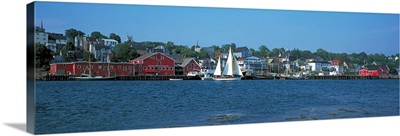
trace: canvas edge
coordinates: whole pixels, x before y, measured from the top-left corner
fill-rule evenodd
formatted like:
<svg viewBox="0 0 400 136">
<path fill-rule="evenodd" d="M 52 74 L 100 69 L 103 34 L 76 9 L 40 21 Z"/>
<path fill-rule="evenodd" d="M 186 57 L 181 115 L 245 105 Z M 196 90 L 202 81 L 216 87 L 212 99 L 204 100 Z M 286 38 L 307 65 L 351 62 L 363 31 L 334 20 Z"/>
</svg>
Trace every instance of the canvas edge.
<svg viewBox="0 0 400 136">
<path fill-rule="evenodd" d="M 32 2 L 27 4 L 27 11 L 26 15 L 27 15 L 26 31 L 26 35 L 27 45 L 26 52 L 27 75 L 26 106 L 27 110 L 26 117 L 26 131 L 33 134 L 35 133 L 35 80 L 35 62 L 34 64 L 35 58 L 34 60 L 35 56 L 34 49 L 35 51 L 34 40 L 35 42 L 34 35 L 34 31 L 35 27 L 34 23 L 35 9 L 35 2 Z"/>
</svg>

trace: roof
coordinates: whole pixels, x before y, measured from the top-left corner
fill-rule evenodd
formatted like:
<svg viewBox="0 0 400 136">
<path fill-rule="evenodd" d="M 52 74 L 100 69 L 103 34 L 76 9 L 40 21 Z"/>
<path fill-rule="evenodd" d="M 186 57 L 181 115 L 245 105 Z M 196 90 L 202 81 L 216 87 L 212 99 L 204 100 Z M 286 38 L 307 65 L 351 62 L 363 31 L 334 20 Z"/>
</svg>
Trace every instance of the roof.
<svg viewBox="0 0 400 136">
<path fill-rule="evenodd" d="M 132 45 L 130 46 L 136 50 L 141 50 L 144 51 L 142 50 L 147 51 L 147 48 L 140 43 L 134 42 L 129 44 Z"/>
<path fill-rule="evenodd" d="M 49 33 L 49 39 L 51 37 L 53 39 L 57 39 L 55 40 L 59 39 L 66 40 L 67 39 L 66 36 L 64 36 L 61 34 Z"/>
<path fill-rule="evenodd" d="M 170 55 L 166 55 L 169 57 L 175 60 L 175 63 L 183 63 L 183 56 L 179 54 L 174 54 Z"/>
<path fill-rule="evenodd" d="M 100 44 L 96 44 L 95 46 L 94 44 L 95 50 L 99 50 L 103 49 L 107 50 L 111 49 L 111 47 L 102 45 Z"/>
<path fill-rule="evenodd" d="M 162 54 L 163 56 L 167 56 L 166 57 L 171 59 L 175 61 L 174 59 L 162 53 L 156 52 L 154 53 L 147 53 L 137 58 L 133 59 L 134 60 L 143 60 L 148 58 L 154 55 L 158 54 Z"/>
<path fill-rule="evenodd" d="M 336 60 L 332 60 L 331 63 L 331 65 L 335 65 L 335 66 L 339 65 L 339 66 L 343 64 L 340 60 L 334 59 Z"/>
<path fill-rule="evenodd" d="M 367 66 L 367 69 L 370 70 L 378 70 L 379 68 L 383 69 L 381 67 L 376 65 L 371 65 L 373 66 Z"/>
<path fill-rule="evenodd" d="M 284 52 L 283 55 L 282 53 L 280 58 L 285 58 L 290 57 L 290 52 L 288 50 L 287 52 Z"/>
<path fill-rule="evenodd" d="M 312 55 L 314 54 L 307 56 L 306 59 L 313 59 L 317 61 L 322 61 L 323 60 L 320 56 L 316 55 Z"/>
<path fill-rule="evenodd" d="M 236 48 L 233 52 L 243 52 L 243 50 L 247 49 L 248 51 L 248 48 L 246 47 L 240 47 Z"/>
<path fill-rule="evenodd" d="M 314 61 L 310 62 L 307 63 L 324 63 L 331 64 L 327 61 Z"/>
<path fill-rule="evenodd" d="M 193 60 L 196 64 L 196 65 L 200 66 L 199 65 L 193 58 L 186 58 L 182 61 L 184 62 L 180 65 L 184 67 L 188 64 Z"/>
</svg>

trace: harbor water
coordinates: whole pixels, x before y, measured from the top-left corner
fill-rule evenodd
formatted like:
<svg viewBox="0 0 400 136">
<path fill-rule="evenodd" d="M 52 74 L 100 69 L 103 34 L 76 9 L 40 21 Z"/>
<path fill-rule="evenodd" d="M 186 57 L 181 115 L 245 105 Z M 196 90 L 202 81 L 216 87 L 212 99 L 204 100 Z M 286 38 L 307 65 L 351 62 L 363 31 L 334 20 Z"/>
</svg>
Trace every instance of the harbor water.
<svg viewBox="0 0 400 136">
<path fill-rule="evenodd" d="M 40 81 L 36 82 L 36 110 L 35 129 L 38 134 L 79 132 L 136 129 L 181 127 L 254 123 L 260 123 L 290 121 L 316 120 L 363 117 L 392 116 L 399 116 L 399 80 L 288 80 L 284 81 L 276 80 L 211 81 L 192 80 L 184 80 L 180 81 Z"/>
</svg>

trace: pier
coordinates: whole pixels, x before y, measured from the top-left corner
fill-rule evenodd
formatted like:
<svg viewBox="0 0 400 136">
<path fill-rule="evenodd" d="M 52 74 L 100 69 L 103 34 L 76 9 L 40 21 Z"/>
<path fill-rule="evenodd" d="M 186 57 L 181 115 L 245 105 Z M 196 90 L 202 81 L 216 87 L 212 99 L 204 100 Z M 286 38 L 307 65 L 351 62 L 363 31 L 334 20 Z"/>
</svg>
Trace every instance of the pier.
<svg viewBox="0 0 400 136">
<path fill-rule="evenodd" d="M 344 76 L 307 76 L 303 78 L 298 78 L 282 77 L 276 76 L 278 77 L 267 77 L 263 78 L 250 76 L 246 76 L 241 79 L 243 80 L 295 80 L 363 80 L 384 79 L 399 79 L 399 77 L 398 76 L 394 77 L 389 77 L 367 76 L 360 76 L 346 75 Z M 109 80 L 141 80 L 145 81 L 160 80 L 181 79 L 186 80 L 200 80 L 202 79 L 198 76 L 193 76 L 177 75 L 171 76 L 149 75 L 133 75 L 135 76 L 129 75 L 131 76 L 117 76 Z M 35 79 L 38 81 L 71 81 L 75 80 L 69 77 L 74 77 L 75 76 L 61 75 L 46 75 Z"/>
<path fill-rule="evenodd" d="M 152 80 L 166 80 L 175 79 L 192 80 L 200 80 L 202 79 L 198 76 L 191 77 L 182 75 L 167 76 L 151 75 L 138 75 L 132 76 L 116 76 L 116 77 L 109 80 L 113 80 Z M 73 81 L 74 79 L 70 77 L 74 77 L 75 76 L 61 75 L 46 75 L 35 79 L 38 81 Z"/>
</svg>

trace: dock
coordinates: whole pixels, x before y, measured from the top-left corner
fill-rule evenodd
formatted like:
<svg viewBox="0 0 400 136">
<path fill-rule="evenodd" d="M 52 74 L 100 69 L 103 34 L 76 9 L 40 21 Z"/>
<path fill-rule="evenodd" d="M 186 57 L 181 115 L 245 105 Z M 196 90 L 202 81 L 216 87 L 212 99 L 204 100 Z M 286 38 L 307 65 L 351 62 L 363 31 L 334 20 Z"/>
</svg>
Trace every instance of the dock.
<svg viewBox="0 0 400 136">
<path fill-rule="evenodd" d="M 190 76 L 192 77 L 181 75 L 168 76 L 152 75 L 136 75 L 132 76 L 132 75 L 130 76 L 116 76 L 116 77 L 109 80 L 143 80 L 145 81 L 148 80 L 148 81 L 155 80 L 166 80 L 175 79 L 192 80 L 200 80 L 202 79 L 198 76 Z M 70 77 L 74 77 L 75 76 L 61 75 L 46 75 L 35 79 L 38 81 L 74 81 L 74 79 Z"/>
<path fill-rule="evenodd" d="M 273 76 L 263 78 L 251 76 L 246 76 L 241 79 L 244 80 L 295 80 L 364 80 L 385 79 L 399 79 L 399 76 L 393 77 L 388 77 L 368 76 L 344 75 L 345 76 L 307 76 L 303 78 L 294 78 L 282 77 L 276 76 L 278 77 L 271 77 Z M 117 76 L 109 80 L 142 80 L 144 81 L 161 80 L 179 79 L 186 80 L 201 80 L 201 76 L 195 76 L 175 75 L 171 76 L 151 75 L 132 75 L 128 76 Z M 46 75 L 35 79 L 38 81 L 72 81 L 74 80 L 71 75 Z"/>
</svg>

